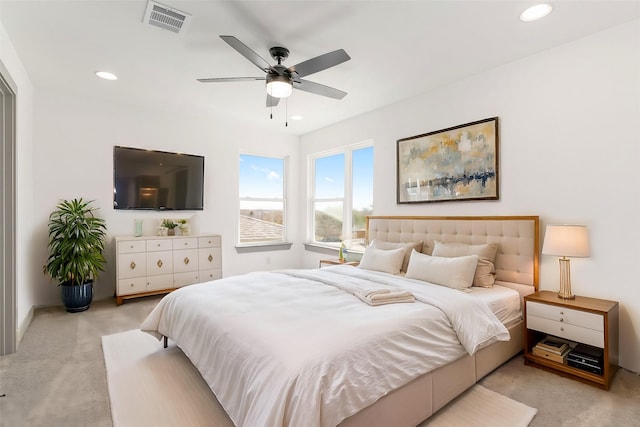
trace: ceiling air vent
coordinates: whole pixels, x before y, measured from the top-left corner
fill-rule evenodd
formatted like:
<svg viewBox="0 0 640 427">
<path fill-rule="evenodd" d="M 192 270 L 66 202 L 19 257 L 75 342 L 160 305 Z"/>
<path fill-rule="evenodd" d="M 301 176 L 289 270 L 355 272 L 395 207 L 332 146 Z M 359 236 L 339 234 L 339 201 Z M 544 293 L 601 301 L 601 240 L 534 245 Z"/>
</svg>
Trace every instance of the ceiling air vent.
<svg viewBox="0 0 640 427">
<path fill-rule="evenodd" d="M 143 20 L 143 23 L 147 23 L 173 32 L 179 34 L 183 33 L 191 20 L 191 15 L 186 13 L 169 7 L 153 1 L 149 0 L 147 6 Z"/>
</svg>

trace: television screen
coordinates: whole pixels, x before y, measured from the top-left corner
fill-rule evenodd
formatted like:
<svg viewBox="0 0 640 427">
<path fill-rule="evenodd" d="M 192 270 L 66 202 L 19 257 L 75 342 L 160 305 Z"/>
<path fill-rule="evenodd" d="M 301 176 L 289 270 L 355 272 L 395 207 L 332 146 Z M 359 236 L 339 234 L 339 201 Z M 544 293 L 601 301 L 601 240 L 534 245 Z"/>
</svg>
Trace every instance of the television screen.
<svg viewBox="0 0 640 427">
<path fill-rule="evenodd" d="M 203 210 L 204 178 L 204 156 L 139 149 L 127 147 L 114 146 L 114 209 L 177 210 Z"/>
</svg>

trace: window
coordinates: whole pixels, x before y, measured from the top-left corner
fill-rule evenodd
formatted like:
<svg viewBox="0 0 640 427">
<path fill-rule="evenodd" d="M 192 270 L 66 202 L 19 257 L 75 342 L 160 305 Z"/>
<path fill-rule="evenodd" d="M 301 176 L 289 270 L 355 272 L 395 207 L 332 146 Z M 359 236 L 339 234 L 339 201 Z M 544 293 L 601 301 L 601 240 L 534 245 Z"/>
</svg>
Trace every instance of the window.
<svg viewBox="0 0 640 427">
<path fill-rule="evenodd" d="M 239 199 L 240 203 L 239 216 L 239 245 L 247 245 L 277 243 L 281 243 L 285 241 L 286 234 L 285 230 L 285 197 L 284 182 L 285 160 L 281 158 L 262 157 L 242 154 L 240 158 L 239 177 Z"/>
<path fill-rule="evenodd" d="M 373 212 L 373 147 L 371 143 L 350 146 L 342 150 L 311 156 L 313 191 L 311 203 L 312 221 L 312 242 L 328 246 L 338 247 L 343 240 L 349 249 L 357 249 L 364 244 L 365 232 L 365 217 Z"/>
</svg>

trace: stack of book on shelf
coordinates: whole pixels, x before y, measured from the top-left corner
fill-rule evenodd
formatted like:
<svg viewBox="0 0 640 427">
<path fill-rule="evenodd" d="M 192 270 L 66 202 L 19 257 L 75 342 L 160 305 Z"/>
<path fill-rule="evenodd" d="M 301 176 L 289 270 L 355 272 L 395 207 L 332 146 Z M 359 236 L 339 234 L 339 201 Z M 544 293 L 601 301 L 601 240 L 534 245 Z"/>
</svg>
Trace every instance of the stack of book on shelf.
<svg viewBox="0 0 640 427">
<path fill-rule="evenodd" d="M 539 342 L 533 347 L 532 352 L 535 355 L 560 363 L 566 363 L 566 359 L 570 349 L 569 345 L 565 342 L 548 338 L 546 338 Z"/>
</svg>

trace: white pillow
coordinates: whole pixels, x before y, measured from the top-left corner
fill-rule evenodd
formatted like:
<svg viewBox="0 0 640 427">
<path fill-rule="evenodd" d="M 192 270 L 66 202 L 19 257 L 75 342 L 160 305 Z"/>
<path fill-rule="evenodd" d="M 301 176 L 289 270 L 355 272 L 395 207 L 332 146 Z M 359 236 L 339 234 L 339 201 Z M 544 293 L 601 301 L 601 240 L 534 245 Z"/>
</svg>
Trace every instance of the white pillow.
<svg viewBox="0 0 640 427">
<path fill-rule="evenodd" d="M 378 249 L 372 246 L 367 246 L 361 259 L 358 267 L 363 269 L 386 272 L 393 274 L 399 274 L 401 268 L 404 256 L 404 249 L 402 248 L 387 250 Z"/>
<path fill-rule="evenodd" d="M 495 260 L 498 248 L 498 243 L 474 245 L 459 243 L 446 243 L 435 241 L 435 246 L 432 253 L 433 256 L 448 257 L 456 257 L 470 255 L 478 255 L 478 263 L 473 282 L 473 286 L 484 287 L 492 287 L 495 281 Z"/>
<path fill-rule="evenodd" d="M 425 254 L 419 253 L 414 250 L 411 256 L 405 277 L 424 281 L 456 289 L 465 289 L 471 287 L 478 261 L 478 255 L 472 255 L 452 258 L 432 256 Z"/>
<path fill-rule="evenodd" d="M 401 272 L 406 272 L 406 271 L 411 254 L 413 248 L 414 249 L 419 252 L 421 252 L 423 245 L 423 241 L 414 242 L 398 243 L 385 241 L 377 239 L 374 239 L 370 245 L 378 249 L 387 250 L 401 248 L 405 250 L 403 262 L 401 268 Z"/>
</svg>

